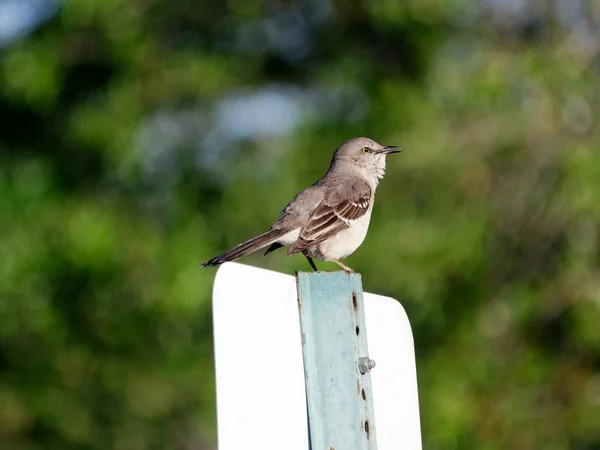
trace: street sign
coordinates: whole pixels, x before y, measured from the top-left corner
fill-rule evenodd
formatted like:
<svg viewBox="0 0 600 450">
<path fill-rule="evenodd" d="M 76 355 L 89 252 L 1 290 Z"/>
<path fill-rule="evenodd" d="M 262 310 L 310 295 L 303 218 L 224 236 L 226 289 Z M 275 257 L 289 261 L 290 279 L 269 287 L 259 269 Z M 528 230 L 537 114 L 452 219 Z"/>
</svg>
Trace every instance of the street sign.
<svg viewBox="0 0 600 450">
<path fill-rule="evenodd" d="M 217 272 L 213 293 L 213 317 L 215 352 L 218 436 L 219 450 L 259 449 L 264 450 L 308 450 L 307 408 L 295 277 L 235 263 L 225 263 Z M 378 450 L 421 450 L 421 440 L 416 371 L 412 333 L 408 319 L 401 305 L 395 299 L 365 292 L 364 297 L 369 356 L 377 365 L 371 372 L 372 390 Z"/>
</svg>

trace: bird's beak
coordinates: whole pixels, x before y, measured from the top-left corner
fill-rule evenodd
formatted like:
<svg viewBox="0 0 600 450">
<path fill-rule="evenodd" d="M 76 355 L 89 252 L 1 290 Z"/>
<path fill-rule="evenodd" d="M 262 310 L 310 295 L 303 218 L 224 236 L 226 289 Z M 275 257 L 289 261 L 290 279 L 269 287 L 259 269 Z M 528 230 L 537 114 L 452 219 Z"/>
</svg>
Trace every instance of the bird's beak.
<svg viewBox="0 0 600 450">
<path fill-rule="evenodd" d="M 402 150 L 397 146 L 391 145 L 393 146 L 386 146 L 381 150 L 379 152 L 388 155 L 386 154 L 391 154 L 401 152 Z"/>
</svg>

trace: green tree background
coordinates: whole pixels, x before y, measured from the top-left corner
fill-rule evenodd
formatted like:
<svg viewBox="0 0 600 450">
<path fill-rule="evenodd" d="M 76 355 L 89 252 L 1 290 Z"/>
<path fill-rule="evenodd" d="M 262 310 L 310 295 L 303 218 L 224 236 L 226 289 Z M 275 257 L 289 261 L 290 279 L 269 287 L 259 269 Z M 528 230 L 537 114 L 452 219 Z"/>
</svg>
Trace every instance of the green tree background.
<svg viewBox="0 0 600 450">
<path fill-rule="evenodd" d="M 424 449 L 599 450 L 600 446 L 600 195 L 599 112 L 600 10 L 597 1 L 552 1 L 318 0 L 63 0 L 37 26 L 0 50 L 0 449 L 215 449 L 215 397 L 210 296 L 214 270 L 199 269 L 197 264 L 268 227 L 291 197 L 323 174 L 336 147 L 350 137 L 367 135 L 382 143 L 402 145 L 404 153 L 389 159 L 388 174 L 380 187 L 368 238 L 347 263 L 363 274 L 365 290 L 398 298 L 409 314 L 415 335 Z M 243 262 L 288 273 L 308 267 L 302 256 L 250 255 Z"/>
</svg>

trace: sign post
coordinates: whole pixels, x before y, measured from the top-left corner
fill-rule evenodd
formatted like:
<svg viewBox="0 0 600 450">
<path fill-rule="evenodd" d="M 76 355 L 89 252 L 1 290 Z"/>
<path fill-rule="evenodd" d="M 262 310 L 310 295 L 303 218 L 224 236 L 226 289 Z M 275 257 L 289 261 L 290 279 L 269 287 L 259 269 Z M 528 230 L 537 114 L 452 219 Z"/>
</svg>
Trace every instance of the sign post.
<svg viewBox="0 0 600 450">
<path fill-rule="evenodd" d="M 329 450 L 376 450 L 377 446 L 370 372 L 375 363 L 369 357 L 362 287 L 360 275 L 338 271 L 328 272 L 297 273 L 298 298 L 308 413 L 310 448 Z"/>
</svg>

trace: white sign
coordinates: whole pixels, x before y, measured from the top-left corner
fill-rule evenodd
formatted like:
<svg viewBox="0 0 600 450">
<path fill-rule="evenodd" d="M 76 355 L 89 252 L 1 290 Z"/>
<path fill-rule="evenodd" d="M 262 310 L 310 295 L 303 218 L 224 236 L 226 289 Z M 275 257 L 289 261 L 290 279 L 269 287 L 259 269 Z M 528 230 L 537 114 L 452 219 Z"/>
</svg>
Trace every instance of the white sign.
<svg viewBox="0 0 600 450">
<path fill-rule="evenodd" d="M 213 294 L 213 305 L 219 450 L 259 449 L 264 450 L 308 450 L 307 416 L 302 354 L 295 277 L 235 263 L 225 263 L 217 272 Z M 414 344 L 410 324 L 402 306 L 394 299 L 364 292 L 369 355 L 376 363 L 371 375 L 378 450 L 421 450 L 421 440 Z"/>
</svg>

